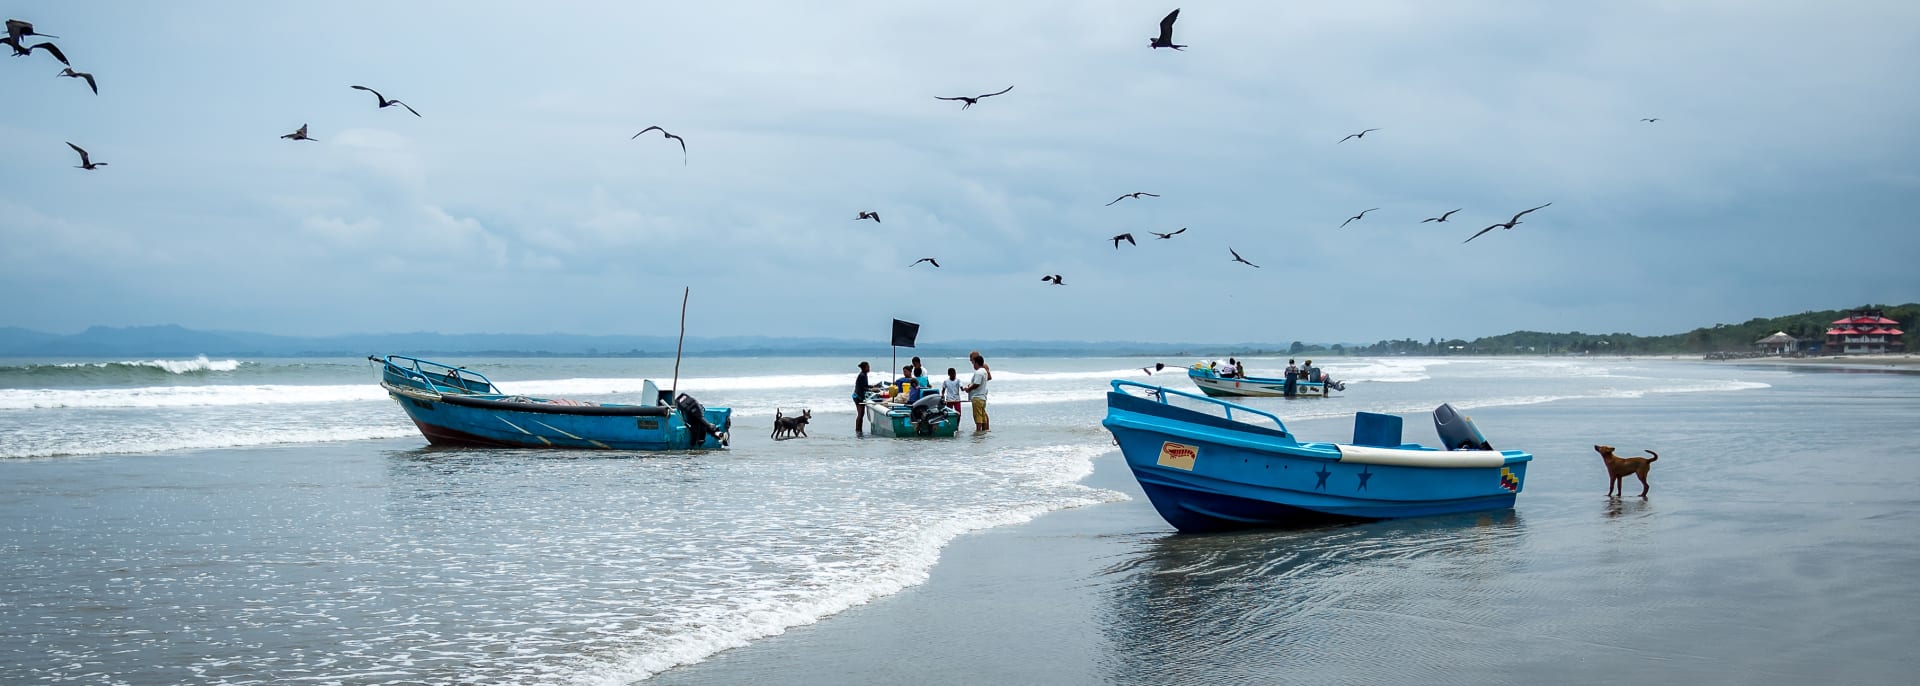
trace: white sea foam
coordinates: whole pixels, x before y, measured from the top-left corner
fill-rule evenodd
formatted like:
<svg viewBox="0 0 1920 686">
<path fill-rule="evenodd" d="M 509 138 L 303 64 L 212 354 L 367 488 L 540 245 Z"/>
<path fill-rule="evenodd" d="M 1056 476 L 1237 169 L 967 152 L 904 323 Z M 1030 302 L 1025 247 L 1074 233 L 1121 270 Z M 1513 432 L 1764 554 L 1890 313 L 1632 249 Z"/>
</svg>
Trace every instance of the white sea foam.
<svg viewBox="0 0 1920 686">
<path fill-rule="evenodd" d="M 170 451 L 233 448 L 397 438 L 419 435 L 416 428 L 407 423 L 391 424 L 376 425 L 283 427 L 263 426 L 246 428 L 222 427 L 172 428 L 168 430 L 92 437 L 83 442 L 25 439 L 0 447 L 0 458 L 10 459 L 155 453 Z"/>
<path fill-rule="evenodd" d="M 70 408 L 173 408 L 219 406 L 300 404 L 316 404 L 378 400 L 387 395 L 376 383 L 355 385 L 209 385 L 98 389 L 0 389 L 0 410 L 20 410 Z"/>
<path fill-rule="evenodd" d="M 155 360 L 88 363 L 63 363 L 55 366 L 66 368 L 108 368 L 116 366 L 131 367 L 146 367 L 158 369 L 175 374 L 185 374 L 204 371 L 229 372 L 238 369 L 243 363 L 237 360 L 229 359 L 214 361 L 203 355 L 190 360 Z"/>
</svg>

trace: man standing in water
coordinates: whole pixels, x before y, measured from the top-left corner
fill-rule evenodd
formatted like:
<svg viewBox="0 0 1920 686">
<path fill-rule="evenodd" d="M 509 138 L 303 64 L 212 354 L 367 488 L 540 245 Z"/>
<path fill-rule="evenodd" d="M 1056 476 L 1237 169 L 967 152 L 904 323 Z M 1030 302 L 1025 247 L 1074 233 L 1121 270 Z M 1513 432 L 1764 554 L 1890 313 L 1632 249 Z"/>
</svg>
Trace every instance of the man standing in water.
<svg viewBox="0 0 1920 686">
<path fill-rule="evenodd" d="M 852 397 L 855 404 L 855 416 L 856 436 L 864 436 L 865 399 L 872 389 L 867 376 L 870 369 L 868 361 L 863 361 L 858 364 L 859 371 L 854 382 Z"/>
<path fill-rule="evenodd" d="M 972 351 L 968 356 L 974 370 L 970 381 L 964 390 L 968 392 L 977 433 L 990 430 L 987 410 L 987 385 L 991 378 L 991 373 L 984 361 L 984 357 L 977 351 Z"/>
<path fill-rule="evenodd" d="M 1295 359 L 1289 359 L 1284 378 L 1283 395 L 1289 398 L 1295 397 L 1297 384 L 1300 374 L 1300 369 L 1295 363 Z"/>
</svg>

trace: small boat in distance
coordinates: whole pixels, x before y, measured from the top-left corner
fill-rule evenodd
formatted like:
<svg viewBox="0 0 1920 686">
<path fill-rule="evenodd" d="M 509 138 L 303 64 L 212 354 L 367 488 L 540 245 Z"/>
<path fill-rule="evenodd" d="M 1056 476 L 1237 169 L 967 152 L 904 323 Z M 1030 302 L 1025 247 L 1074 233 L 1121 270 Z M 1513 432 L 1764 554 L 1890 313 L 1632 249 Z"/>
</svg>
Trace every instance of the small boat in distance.
<svg viewBox="0 0 1920 686">
<path fill-rule="evenodd" d="M 1103 425 L 1112 433 L 1136 479 L 1160 515 L 1181 532 L 1207 532 L 1259 526 L 1288 526 L 1347 520 L 1374 520 L 1512 508 L 1524 483 L 1530 453 L 1493 450 L 1469 419 L 1443 404 L 1433 412 L 1443 447 L 1437 448 L 1402 442 L 1400 416 L 1357 412 L 1352 443 L 1301 442 L 1271 413 L 1204 396 L 1125 380 L 1113 380 Z"/>
<path fill-rule="evenodd" d="M 1197 388 L 1209 396 L 1218 397 L 1287 397 L 1285 378 L 1252 377 L 1246 376 L 1221 377 L 1215 369 L 1204 364 L 1196 364 L 1188 369 L 1189 378 Z M 1345 391 L 1345 382 L 1334 381 L 1316 373 L 1311 379 L 1303 378 L 1295 381 L 1293 397 L 1327 397 L 1331 391 Z"/>
<path fill-rule="evenodd" d="M 705 408 L 686 393 L 670 399 L 650 381 L 644 381 L 642 395 L 653 404 L 630 405 L 505 394 L 480 372 L 402 355 L 368 356 L 382 365 L 381 386 L 399 403 L 432 446 L 535 448 L 563 448 L 654 451 L 723 448 L 731 428 L 731 408 Z"/>
</svg>

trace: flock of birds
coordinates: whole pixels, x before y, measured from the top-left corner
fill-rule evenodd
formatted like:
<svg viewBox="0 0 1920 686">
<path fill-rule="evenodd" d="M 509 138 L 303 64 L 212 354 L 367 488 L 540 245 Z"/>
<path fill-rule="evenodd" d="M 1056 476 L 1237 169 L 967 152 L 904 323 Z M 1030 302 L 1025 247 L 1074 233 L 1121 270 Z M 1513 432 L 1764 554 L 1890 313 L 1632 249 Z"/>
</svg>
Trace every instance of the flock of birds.
<svg viewBox="0 0 1920 686">
<path fill-rule="evenodd" d="M 94 94 L 98 95 L 98 84 L 93 74 L 74 70 L 64 52 L 49 40 L 27 44 L 29 37 L 54 38 L 59 37 L 37 32 L 30 22 L 8 18 L 5 23 L 6 35 L 0 42 L 10 48 L 15 57 L 29 56 L 35 51 L 43 51 L 67 67 L 56 76 L 84 80 Z M 1149 38 L 1149 48 L 1168 48 L 1179 51 L 1189 46 L 1174 43 L 1173 30 L 1181 10 L 1175 9 L 1160 21 L 1158 34 Z M 1506 221 L 1488 225 L 1462 242 L 1469 242 L 1495 229 L 1509 230 L 1522 223 L 1522 217 L 1553 204 L 1548 203 L 1517 213 Z M 378 110 L 398 106 L 419 118 L 421 114 L 407 103 L 387 97 L 375 89 L 361 85 L 351 85 L 352 89 L 366 91 L 374 96 Z M 935 96 L 937 100 L 962 102 L 961 111 L 969 109 L 984 99 L 1010 93 L 1015 87 L 1011 85 L 999 91 L 969 96 Z M 637 139 L 650 132 L 658 131 L 664 139 L 676 141 L 683 152 L 683 165 L 687 163 L 687 142 L 684 138 L 656 125 L 644 128 L 629 139 Z M 88 151 L 71 142 L 66 142 L 80 157 L 79 169 L 91 171 L 109 164 L 94 161 Z M 279 138 L 295 141 L 318 141 L 309 134 L 309 125 L 303 122 L 298 129 Z M 1160 198 L 1159 194 L 1141 191 L 1122 194 L 1105 205 L 1112 206 L 1129 199 Z M 1110 237 L 1114 249 L 1119 249 L 1122 242 L 1132 246 L 1139 246 L 1131 232 Z M 1367 134 L 1382 130 L 1376 126 L 1342 137 L 1337 143 L 1364 139 Z M 1261 267 L 1242 257 L 1232 246 L 1227 246 L 1233 262 L 1256 268 Z M 1364 219 L 1368 214 L 1381 208 L 1370 208 L 1344 220 L 1339 228 Z M 1420 222 L 1444 223 L 1461 209 L 1457 208 Z M 878 211 L 862 210 L 855 219 L 882 222 Z M 1168 240 L 1187 231 L 1186 227 L 1166 233 L 1150 232 L 1159 240 Z M 1042 277 L 1043 282 L 1058 286 L 1065 285 L 1061 274 L 1049 274 Z M 912 267 L 924 263 L 938 269 L 940 265 L 935 257 L 924 257 L 908 265 Z M 1656 123 L 1660 118 L 1641 118 L 1641 122 Z"/>
</svg>

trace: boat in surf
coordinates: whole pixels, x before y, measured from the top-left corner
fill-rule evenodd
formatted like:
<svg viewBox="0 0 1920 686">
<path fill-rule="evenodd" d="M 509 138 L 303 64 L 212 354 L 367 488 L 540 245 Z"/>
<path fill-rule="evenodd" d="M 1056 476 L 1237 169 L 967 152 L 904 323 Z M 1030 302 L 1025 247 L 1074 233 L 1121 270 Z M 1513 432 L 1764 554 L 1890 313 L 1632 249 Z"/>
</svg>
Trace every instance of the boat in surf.
<svg viewBox="0 0 1920 686">
<path fill-rule="evenodd" d="M 1203 364 L 1197 364 L 1188 369 L 1188 376 L 1197 388 L 1209 396 L 1218 397 L 1327 397 L 1331 391 L 1345 391 L 1346 383 L 1328 378 L 1317 369 L 1292 383 L 1292 393 L 1288 392 L 1288 382 L 1283 378 L 1239 376 L 1223 377 L 1213 368 Z"/>
<path fill-rule="evenodd" d="M 936 390 L 910 404 L 894 404 L 871 394 L 862 405 L 862 411 L 867 413 L 867 422 L 870 433 L 877 436 L 900 437 L 952 437 L 957 433 L 962 413 L 955 411 L 941 402 L 941 397 Z"/>
<path fill-rule="evenodd" d="M 381 386 L 397 401 L 432 446 L 587 449 L 653 451 L 724 448 L 731 430 L 731 408 L 706 408 L 690 395 L 659 390 L 652 381 L 643 381 L 642 397 L 651 404 L 620 404 L 506 394 L 484 375 L 473 370 L 402 355 L 368 356 L 381 365 Z"/>
<path fill-rule="evenodd" d="M 1444 403 L 1432 413 L 1442 448 L 1403 442 L 1400 416 L 1357 412 L 1352 443 L 1300 442 L 1275 414 L 1207 396 L 1124 380 L 1113 380 L 1103 425 L 1113 434 L 1133 474 L 1162 518 L 1182 532 L 1205 532 L 1267 526 L 1293 526 L 1339 521 L 1391 519 L 1512 508 L 1523 486 L 1531 454 L 1515 450 L 1494 450 L 1471 420 Z"/>
</svg>

